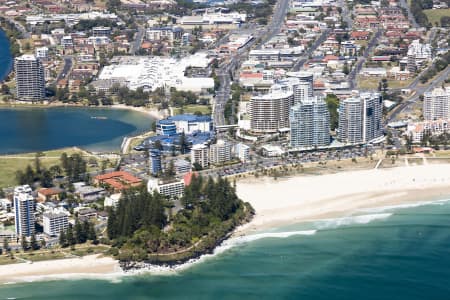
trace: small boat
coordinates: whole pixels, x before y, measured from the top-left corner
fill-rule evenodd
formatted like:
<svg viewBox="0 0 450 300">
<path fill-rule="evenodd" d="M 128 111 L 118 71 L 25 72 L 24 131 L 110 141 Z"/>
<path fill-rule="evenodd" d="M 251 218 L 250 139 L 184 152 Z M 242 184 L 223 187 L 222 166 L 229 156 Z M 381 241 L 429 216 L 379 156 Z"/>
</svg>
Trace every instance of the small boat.
<svg viewBox="0 0 450 300">
<path fill-rule="evenodd" d="M 91 119 L 95 119 L 104 120 L 109 119 L 107 117 L 103 116 L 91 116 Z"/>
</svg>

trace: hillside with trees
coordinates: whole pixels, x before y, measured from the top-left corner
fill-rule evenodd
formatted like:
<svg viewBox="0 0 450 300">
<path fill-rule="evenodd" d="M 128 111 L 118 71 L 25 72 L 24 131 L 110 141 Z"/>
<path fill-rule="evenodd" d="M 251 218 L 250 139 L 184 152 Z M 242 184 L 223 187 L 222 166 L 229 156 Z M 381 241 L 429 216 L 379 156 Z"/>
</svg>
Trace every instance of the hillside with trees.
<svg viewBox="0 0 450 300">
<path fill-rule="evenodd" d="M 142 262 L 160 264 L 180 263 L 210 252 L 226 238 L 233 231 L 235 227 L 250 220 L 253 214 L 253 208 L 247 203 L 242 202 L 236 195 L 235 188 L 227 180 L 220 178 L 216 181 L 198 176 L 193 178 L 191 184 L 187 187 L 181 201 L 183 208 L 171 217 L 166 213 L 168 201 L 161 195 L 157 193 L 149 193 L 144 186 L 134 188 L 124 192 L 117 208 L 109 212 L 108 227 L 108 235 L 112 246 L 111 253 L 117 257 L 125 268 L 134 266 L 134 262 Z"/>
</svg>

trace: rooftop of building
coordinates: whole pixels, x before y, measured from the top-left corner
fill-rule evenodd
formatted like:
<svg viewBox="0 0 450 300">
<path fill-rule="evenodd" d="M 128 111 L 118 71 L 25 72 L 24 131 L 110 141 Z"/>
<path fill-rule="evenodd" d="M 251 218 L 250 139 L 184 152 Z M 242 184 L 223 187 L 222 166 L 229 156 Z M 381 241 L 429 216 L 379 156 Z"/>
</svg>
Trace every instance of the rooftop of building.
<svg viewBox="0 0 450 300">
<path fill-rule="evenodd" d="M 125 171 L 117 171 L 113 172 L 96 176 L 94 179 L 100 182 L 106 183 L 115 189 L 121 190 L 126 188 L 130 186 L 139 185 L 142 181 L 142 180 Z"/>
</svg>

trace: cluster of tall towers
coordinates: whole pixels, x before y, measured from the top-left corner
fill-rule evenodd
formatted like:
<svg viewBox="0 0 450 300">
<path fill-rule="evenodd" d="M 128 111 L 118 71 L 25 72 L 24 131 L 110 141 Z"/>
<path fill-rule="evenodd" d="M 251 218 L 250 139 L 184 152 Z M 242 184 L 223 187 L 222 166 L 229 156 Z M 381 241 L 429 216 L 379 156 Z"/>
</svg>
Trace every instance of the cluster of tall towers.
<svg viewBox="0 0 450 300">
<path fill-rule="evenodd" d="M 253 132 L 261 134 L 270 134 L 284 128 L 290 128 L 290 147 L 295 148 L 308 148 L 325 147 L 330 145 L 330 113 L 326 102 L 322 96 L 313 95 L 313 74 L 306 72 L 291 72 L 286 79 L 280 80 L 270 88 L 269 93 L 252 97 L 250 105 L 251 123 L 251 128 Z M 382 136 L 382 112 L 383 102 L 380 93 L 364 93 L 354 92 L 351 97 L 340 101 L 339 110 L 339 125 L 337 139 L 341 142 L 347 144 L 356 144 L 365 143 Z"/>
</svg>

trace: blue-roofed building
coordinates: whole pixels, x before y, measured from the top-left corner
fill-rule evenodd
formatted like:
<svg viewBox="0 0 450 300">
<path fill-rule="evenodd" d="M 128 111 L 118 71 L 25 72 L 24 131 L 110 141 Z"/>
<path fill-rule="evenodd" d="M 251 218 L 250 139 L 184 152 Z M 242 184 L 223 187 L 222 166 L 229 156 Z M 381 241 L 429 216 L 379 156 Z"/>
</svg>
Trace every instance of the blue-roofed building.
<svg viewBox="0 0 450 300">
<path fill-rule="evenodd" d="M 177 128 L 174 121 L 172 120 L 165 119 L 163 120 L 159 120 L 156 125 L 156 133 L 159 135 L 165 135 L 169 136 L 176 135 L 177 133 Z"/>
<path fill-rule="evenodd" d="M 159 135 L 151 137 L 142 142 L 142 144 L 134 148 L 139 151 L 145 150 L 155 149 L 155 145 L 158 140 L 161 145 L 161 151 L 167 153 L 177 152 L 181 150 L 180 141 L 180 134 L 173 135 Z M 191 134 L 187 134 L 185 135 L 187 142 L 187 149 L 189 152 L 193 145 L 200 144 L 209 143 L 214 137 L 214 131 L 206 132 L 195 131 Z"/>
<path fill-rule="evenodd" d="M 167 122 L 171 121 L 175 124 L 177 132 L 178 133 L 184 132 L 186 134 L 190 134 L 197 131 L 204 132 L 209 132 L 213 130 L 213 124 L 211 116 L 206 116 L 200 115 L 200 116 L 192 114 L 180 114 L 182 115 L 171 116 L 164 120 L 159 121 L 158 123 L 163 122 L 160 124 L 170 124 Z"/>
</svg>

